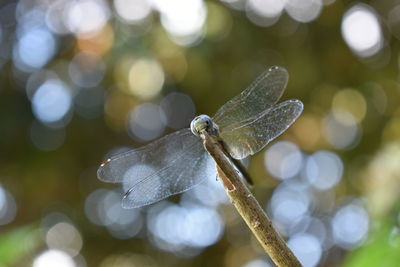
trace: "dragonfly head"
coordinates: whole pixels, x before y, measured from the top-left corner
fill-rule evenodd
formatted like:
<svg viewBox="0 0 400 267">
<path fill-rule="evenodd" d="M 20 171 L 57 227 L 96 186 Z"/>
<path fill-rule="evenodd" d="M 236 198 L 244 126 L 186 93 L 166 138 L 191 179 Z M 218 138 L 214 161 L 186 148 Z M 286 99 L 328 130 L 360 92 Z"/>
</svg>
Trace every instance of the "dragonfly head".
<svg viewBox="0 0 400 267">
<path fill-rule="evenodd" d="M 190 127 L 193 134 L 197 136 L 200 136 L 200 133 L 204 130 L 205 130 L 216 135 L 217 135 L 218 131 L 216 125 L 215 125 L 210 117 L 206 115 L 199 115 L 192 120 Z"/>
</svg>

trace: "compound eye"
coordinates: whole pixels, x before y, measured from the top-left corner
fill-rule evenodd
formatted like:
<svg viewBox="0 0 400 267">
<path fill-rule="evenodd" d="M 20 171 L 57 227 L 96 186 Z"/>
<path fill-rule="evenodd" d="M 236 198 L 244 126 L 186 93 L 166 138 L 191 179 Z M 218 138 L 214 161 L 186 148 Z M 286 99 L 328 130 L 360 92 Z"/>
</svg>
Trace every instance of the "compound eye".
<svg viewBox="0 0 400 267">
<path fill-rule="evenodd" d="M 206 115 L 200 115 L 194 119 L 191 123 L 191 129 L 193 133 L 194 134 L 198 136 L 199 136 L 199 133 L 204 130 L 207 130 L 213 127 L 213 123 L 211 119 L 211 118 Z"/>
</svg>

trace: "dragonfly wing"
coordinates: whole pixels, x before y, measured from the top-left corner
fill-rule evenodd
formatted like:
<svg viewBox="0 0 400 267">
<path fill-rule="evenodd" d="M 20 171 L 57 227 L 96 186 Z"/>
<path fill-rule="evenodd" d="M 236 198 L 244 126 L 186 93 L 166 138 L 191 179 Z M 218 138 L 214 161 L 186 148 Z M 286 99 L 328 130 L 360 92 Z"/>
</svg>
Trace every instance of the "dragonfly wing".
<svg viewBox="0 0 400 267">
<path fill-rule="evenodd" d="M 294 122 L 301 113 L 303 109 L 303 105 L 301 101 L 297 100 L 288 100 L 263 113 L 257 118 L 252 118 L 245 121 L 240 124 L 233 124 L 225 128 L 221 129 L 220 135 L 228 151 L 233 158 L 238 159 L 242 159 L 248 156 L 256 153 L 266 146 L 268 143 L 281 134 Z"/>
<path fill-rule="evenodd" d="M 122 204 L 126 208 L 134 208 L 144 206 L 155 202 L 174 194 L 180 193 L 190 189 L 194 186 L 201 182 L 210 175 L 215 176 L 215 167 L 212 159 L 204 150 L 201 139 L 193 135 L 189 129 L 184 129 L 157 140 L 143 147 L 126 152 L 115 156 L 106 161 L 102 165 L 98 170 L 98 178 L 103 181 L 115 183 L 122 183 L 125 194 Z"/>
<path fill-rule="evenodd" d="M 256 80 L 246 89 L 239 95 L 229 101 L 218 110 L 213 119 L 214 122 L 221 128 L 237 123 L 239 123 L 250 118 L 270 110 L 279 99 L 284 92 L 288 79 L 288 72 L 282 67 L 274 66 L 260 74 Z"/>
</svg>

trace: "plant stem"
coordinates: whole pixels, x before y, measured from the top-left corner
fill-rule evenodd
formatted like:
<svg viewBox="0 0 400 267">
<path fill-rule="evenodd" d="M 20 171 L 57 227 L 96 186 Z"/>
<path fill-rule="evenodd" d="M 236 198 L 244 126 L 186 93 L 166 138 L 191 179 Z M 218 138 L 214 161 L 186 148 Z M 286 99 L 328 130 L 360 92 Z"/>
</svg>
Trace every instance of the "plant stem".
<svg viewBox="0 0 400 267">
<path fill-rule="evenodd" d="M 216 162 L 218 174 L 231 201 L 248 226 L 256 237 L 265 251 L 270 257 L 275 264 L 279 267 L 292 267 L 303 266 L 287 246 L 282 238 L 274 228 L 270 220 L 257 201 L 243 182 L 238 171 L 231 160 L 227 155 L 217 137 L 210 135 L 207 131 L 203 131 L 201 135 L 203 139 L 205 148 L 210 155 Z"/>
</svg>

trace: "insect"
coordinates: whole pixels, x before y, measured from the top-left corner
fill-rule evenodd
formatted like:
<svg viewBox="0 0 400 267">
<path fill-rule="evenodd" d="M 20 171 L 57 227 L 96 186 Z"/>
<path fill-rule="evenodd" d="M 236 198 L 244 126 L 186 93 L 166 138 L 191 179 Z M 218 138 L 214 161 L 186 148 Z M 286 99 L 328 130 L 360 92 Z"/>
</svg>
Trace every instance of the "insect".
<svg viewBox="0 0 400 267">
<path fill-rule="evenodd" d="M 125 194 L 122 200 L 123 208 L 136 208 L 154 203 L 169 196 L 189 190 L 203 181 L 210 176 L 216 177 L 216 167 L 214 161 L 203 147 L 203 143 L 200 137 L 202 131 L 206 130 L 220 139 L 227 154 L 234 159 L 240 160 L 256 153 L 266 146 L 269 142 L 281 134 L 296 120 L 303 110 L 303 105 L 301 101 L 294 99 L 276 104 L 285 90 L 288 79 L 288 73 L 283 67 L 273 66 L 265 71 L 245 90 L 222 106 L 212 118 L 206 115 L 200 115 L 191 122 L 191 128 L 185 128 L 163 137 L 145 146 L 116 155 L 103 162 L 99 168 L 97 174 L 100 180 L 113 183 L 122 183 Z"/>
</svg>

